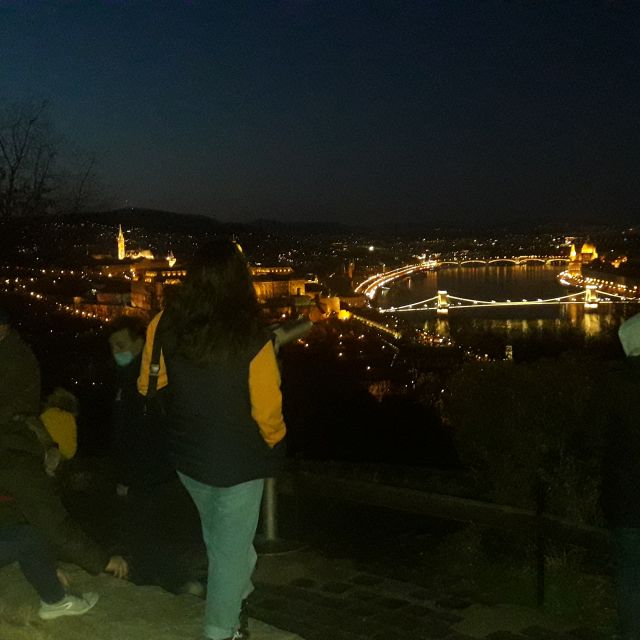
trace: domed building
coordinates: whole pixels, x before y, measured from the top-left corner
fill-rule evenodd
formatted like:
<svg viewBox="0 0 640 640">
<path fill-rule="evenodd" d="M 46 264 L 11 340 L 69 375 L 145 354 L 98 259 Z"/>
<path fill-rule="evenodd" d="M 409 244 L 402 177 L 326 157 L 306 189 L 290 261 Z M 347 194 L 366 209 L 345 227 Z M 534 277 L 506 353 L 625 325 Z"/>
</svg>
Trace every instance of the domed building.
<svg viewBox="0 0 640 640">
<path fill-rule="evenodd" d="M 595 245 L 587 241 L 583 245 L 580 252 L 581 260 L 583 263 L 589 263 L 598 258 L 598 253 L 597 253 Z"/>
<path fill-rule="evenodd" d="M 581 273 L 582 265 L 587 265 L 598 258 L 598 254 L 595 245 L 587 241 L 582 244 L 579 254 L 576 250 L 575 244 L 571 245 L 569 269 L 568 269 L 570 273 Z"/>
</svg>

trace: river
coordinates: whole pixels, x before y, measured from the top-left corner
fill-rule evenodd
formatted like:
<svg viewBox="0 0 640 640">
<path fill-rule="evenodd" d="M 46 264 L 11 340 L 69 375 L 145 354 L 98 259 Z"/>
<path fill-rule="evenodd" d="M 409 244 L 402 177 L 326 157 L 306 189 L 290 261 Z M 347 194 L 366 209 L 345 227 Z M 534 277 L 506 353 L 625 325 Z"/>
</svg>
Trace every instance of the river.
<svg viewBox="0 0 640 640">
<path fill-rule="evenodd" d="M 397 307 L 431 298 L 440 290 L 446 290 L 449 295 L 478 300 L 507 301 L 547 299 L 566 295 L 573 292 L 580 294 L 580 290 L 561 285 L 557 278 L 563 267 L 547 265 L 522 265 L 518 266 L 449 267 L 419 274 L 393 284 L 390 289 L 379 294 L 378 302 L 382 308 Z M 458 309 L 453 301 L 448 316 L 437 316 L 435 311 L 420 311 L 398 314 L 404 320 L 412 320 L 442 335 L 453 335 L 460 329 L 500 333 L 506 338 L 523 337 L 532 332 L 538 333 L 542 330 L 557 333 L 572 329 L 588 337 L 610 336 L 620 323 L 621 319 L 640 310 L 637 305 L 601 304 L 597 310 L 586 312 L 581 304 L 489 308 L 475 307 Z"/>
</svg>

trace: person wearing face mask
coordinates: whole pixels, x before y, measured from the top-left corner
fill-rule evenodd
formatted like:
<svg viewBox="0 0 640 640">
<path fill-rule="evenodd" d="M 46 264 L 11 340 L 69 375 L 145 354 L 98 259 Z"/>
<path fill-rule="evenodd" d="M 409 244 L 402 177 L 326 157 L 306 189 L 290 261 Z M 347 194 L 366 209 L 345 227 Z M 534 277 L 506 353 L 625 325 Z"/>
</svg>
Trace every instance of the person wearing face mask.
<svg viewBox="0 0 640 640">
<path fill-rule="evenodd" d="M 116 371 L 116 385 L 112 416 L 115 462 L 117 477 L 116 493 L 123 499 L 121 505 L 123 519 L 121 529 L 122 541 L 132 558 L 132 580 L 140 584 L 156 584 L 172 592 L 187 592 L 199 595 L 202 588 L 178 562 L 179 551 L 173 547 L 171 541 L 163 540 L 164 532 L 168 529 L 167 520 L 173 518 L 172 509 L 181 498 L 188 504 L 188 497 L 182 488 L 165 452 L 162 431 L 145 410 L 145 398 L 137 392 L 137 383 L 146 331 L 146 325 L 137 317 L 121 316 L 109 324 L 109 344 Z"/>
<path fill-rule="evenodd" d="M 138 317 L 120 316 L 109 325 L 109 344 L 112 356 L 115 362 L 116 386 L 112 415 L 113 442 L 118 476 L 117 493 L 123 497 L 127 495 L 130 489 L 135 490 L 141 484 L 145 484 L 156 471 L 155 467 L 161 455 L 152 436 L 147 428 L 144 403 L 137 392 L 136 382 L 140 367 L 141 355 L 145 339 L 145 325 Z"/>
</svg>

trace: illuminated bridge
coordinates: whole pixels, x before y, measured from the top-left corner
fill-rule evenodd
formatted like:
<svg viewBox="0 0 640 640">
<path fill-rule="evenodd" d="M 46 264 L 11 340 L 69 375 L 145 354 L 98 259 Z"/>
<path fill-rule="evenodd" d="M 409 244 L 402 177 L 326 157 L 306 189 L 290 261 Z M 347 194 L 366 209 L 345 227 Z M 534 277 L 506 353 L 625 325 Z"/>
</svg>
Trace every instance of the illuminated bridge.
<svg viewBox="0 0 640 640">
<path fill-rule="evenodd" d="M 439 314 L 447 314 L 452 309 L 498 307 L 514 307 L 552 305 L 569 305 L 578 304 L 583 305 L 585 309 L 590 310 L 596 309 L 600 304 L 626 303 L 639 300 L 634 297 L 623 296 L 598 290 L 594 285 L 587 285 L 584 290 L 585 291 L 552 298 L 531 300 L 527 299 L 498 301 L 494 300 L 478 300 L 449 295 L 447 291 L 438 291 L 437 295 L 427 299 L 402 306 L 378 309 L 380 313 L 391 313 L 434 310 Z"/>
</svg>

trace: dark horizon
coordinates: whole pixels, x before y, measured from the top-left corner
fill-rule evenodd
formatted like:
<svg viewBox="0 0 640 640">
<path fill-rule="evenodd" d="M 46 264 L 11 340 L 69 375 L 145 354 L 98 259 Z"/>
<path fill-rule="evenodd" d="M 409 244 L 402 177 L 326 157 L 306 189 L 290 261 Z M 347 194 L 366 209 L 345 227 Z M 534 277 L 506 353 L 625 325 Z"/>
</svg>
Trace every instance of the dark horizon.
<svg viewBox="0 0 640 640">
<path fill-rule="evenodd" d="M 401 225 L 391 221 L 362 222 L 358 221 L 306 220 L 291 220 L 272 218 L 259 218 L 244 221 L 222 220 L 201 214 L 136 207 L 128 207 L 73 213 L 63 213 L 48 215 L 20 216 L 4 221 L 0 220 L 0 224 L 25 226 L 32 229 L 35 222 L 66 222 L 72 224 L 91 222 L 116 228 L 121 224 L 124 230 L 138 228 L 175 233 L 238 233 L 262 231 L 273 233 L 312 234 L 386 234 L 399 237 L 439 234 L 454 237 L 474 236 L 483 237 L 493 236 L 500 237 L 505 234 L 526 235 L 546 234 L 574 236 L 587 239 L 594 235 L 609 235 L 613 232 L 631 232 L 631 236 L 640 233 L 640 227 L 628 221 L 598 222 L 561 220 L 545 221 L 518 220 L 507 222 L 477 222 L 416 221 L 406 222 Z"/>
<path fill-rule="evenodd" d="M 260 218 L 290 222 L 329 221 L 354 225 L 485 226 L 556 224 L 631 224 L 638 216 L 640 150 L 636 109 L 640 101 L 638 12 L 631 2 L 602 0 L 555 3 L 515 2 L 376 2 L 293 0 L 223 4 L 198 1 L 65 3 L 61 2 L 0 2 L 3 103 L 39 97 L 52 100 L 54 125 L 77 145 L 99 154 L 101 174 L 113 193 L 115 207 L 129 206 L 202 214 L 224 222 L 249 223 Z"/>
</svg>

